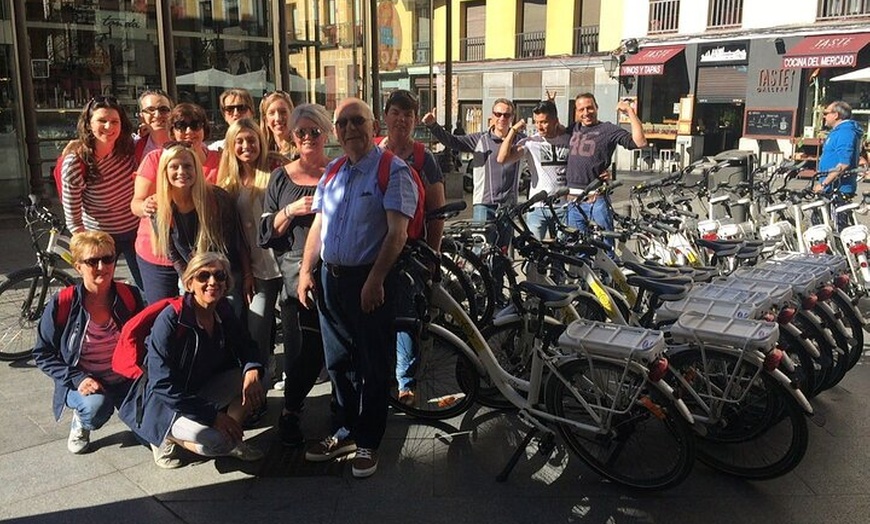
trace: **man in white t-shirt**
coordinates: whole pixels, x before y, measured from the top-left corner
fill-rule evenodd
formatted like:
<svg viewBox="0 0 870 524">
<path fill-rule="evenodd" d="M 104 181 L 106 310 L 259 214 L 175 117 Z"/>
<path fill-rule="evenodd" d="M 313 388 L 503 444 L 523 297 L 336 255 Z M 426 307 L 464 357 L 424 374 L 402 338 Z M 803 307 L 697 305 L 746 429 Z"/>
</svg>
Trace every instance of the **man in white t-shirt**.
<svg viewBox="0 0 870 524">
<path fill-rule="evenodd" d="M 567 186 L 566 174 L 568 157 L 570 150 L 570 136 L 559 122 L 556 104 L 549 99 L 537 104 L 533 110 L 533 120 L 538 133 L 533 136 L 522 138 L 514 144 L 515 137 L 525 126 L 525 121 L 521 120 L 511 127 L 500 147 L 497 158 L 498 162 L 508 164 L 516 162 L 524 157 L 531 173 L 530 197 L 542 191 L 552 193 Z M 565 221 L 567 200 L 564 198 L 555 204 L 556 217 L 544 203 L 535 204 L 526 217 L 526 222 L 537 239 L 544 239 L 549 229 L 551 236 L 555 231 L 556 220 Z"/>
</svg>

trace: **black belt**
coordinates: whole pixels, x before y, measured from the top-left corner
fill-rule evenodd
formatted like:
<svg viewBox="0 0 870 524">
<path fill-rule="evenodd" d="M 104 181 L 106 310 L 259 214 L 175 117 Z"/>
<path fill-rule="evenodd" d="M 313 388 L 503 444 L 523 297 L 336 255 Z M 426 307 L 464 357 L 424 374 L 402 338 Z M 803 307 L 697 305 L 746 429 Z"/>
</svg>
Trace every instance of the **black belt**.
<svg viewBox="0 0 870 524">
<path fill-rule="evenodd" d="M 363 277 L 368 275 L 373 265 L 347 266 L 338 265 L 324 262 L 324 266 L 328 274 L 335 278 L 350 277 Z"/>
</svg>

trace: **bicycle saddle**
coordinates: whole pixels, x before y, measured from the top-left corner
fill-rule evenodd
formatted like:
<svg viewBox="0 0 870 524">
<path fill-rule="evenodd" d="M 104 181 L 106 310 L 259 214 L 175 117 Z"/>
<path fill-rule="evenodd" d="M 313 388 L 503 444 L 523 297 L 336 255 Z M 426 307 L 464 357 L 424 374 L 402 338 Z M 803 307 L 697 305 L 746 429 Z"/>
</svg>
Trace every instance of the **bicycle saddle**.
<svg viewBox="0 0 870 524">
<path fill-rule="evenodd" d="M 695 242 L 696 245 L 713 251 L 714 255 L 718 257 L 725 257 L 732 256 L 738 253 L 742 244 L 742 240 L 714 240 L 696 239 Z"/>
<path fill-rule="evenodd" d="M 673 277 L 666 279 L 654 279 L 636 275 L 631 275 L 626 279 L 630 285 L 636 286 L 649 292 L 653 295 L 664 301 L 680 300 L 685 297 L 692 284 L 689 278 Z"/>
<path fill-rule="evenodd" d="M 576 296 L 577 287 L 567 286 L 552 286 L 532 283 L 524 280 L 517 285 L 520 290 L 539 299 L 546 307 L 555 308 L 567 306 Z"/>
</svg>

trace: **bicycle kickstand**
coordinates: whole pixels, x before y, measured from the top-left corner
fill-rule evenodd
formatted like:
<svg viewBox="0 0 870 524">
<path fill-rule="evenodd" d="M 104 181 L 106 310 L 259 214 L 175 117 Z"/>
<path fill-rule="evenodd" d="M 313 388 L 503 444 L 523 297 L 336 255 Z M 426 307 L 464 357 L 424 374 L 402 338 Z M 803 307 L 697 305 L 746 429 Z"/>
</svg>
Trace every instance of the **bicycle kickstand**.
<svg viewBox="0 0 870 524">
<path fill-rule="evenodd" d="M 518 462 L 522 454 L 523 454 L 533 438 L 538 434 L 539 430 L 538 428 L 532 427 L 528 432 L 508 461 L 504 468 L 496 477 L 496 482 L 505 482 L 512 471 Z"/>
</svg>

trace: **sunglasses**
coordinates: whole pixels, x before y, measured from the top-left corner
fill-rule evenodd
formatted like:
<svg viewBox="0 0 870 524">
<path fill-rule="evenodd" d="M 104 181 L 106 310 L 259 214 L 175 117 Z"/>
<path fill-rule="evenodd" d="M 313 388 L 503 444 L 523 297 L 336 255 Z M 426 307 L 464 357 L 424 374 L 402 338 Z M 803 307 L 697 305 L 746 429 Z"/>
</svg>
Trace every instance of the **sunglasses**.
<svg viewBox="0 0 870 524">
<path fill-rule="evenodd" d="M 153 107 L 155 106 L 144 108 L 140 111 L 143 113 L 146 113 L 152 116 L 159 114 L 167 114 L 171 112 L 171 107 L 164 105 Z"/>
<path fill-rule="evenodd" d="M 202 283 L 206 283 L 213 277 L 217 282 L 222 283 L 228 279 L 228 275 L 226 271 L 222 270 L 218 270 L 213 272 L 206 270 L 201 270 L 195 274 L 194 278 L 197 282 Z"/>
<path fill-rule="evenodd" d="M 335 121 L 335 125 L 340 128 L 344 129 L 348 124 L 348 123 L 352 123 L 355 127 L 359 127 L 365 124 L 368 120 L 367 118 L 361 115 L 356 115 L 352 117 L 344 117 L 340 118 Z"/>
<path fill-rule="evenodd" d="M 505 112 L 501 112 L 493 111 L 493 115 L 498 118 L 510 118 L 512 117 L 512 113 Z"/>
<path fill-rule="evenodd" d="M 310 136 L 312 140 L 316 140 L 322 135 L 323 131 L 318 128 L 300 128 L 293 131 L 298 140 L 303 140 Z"/>
<path fill-rule="evenodd" d="M 110 255 L 106 255 L 99 257 L 94 257 L 82 260 L 80 262 L 92 268 L 97 268 L 101 262 L 104 266 L 114 265 L 116 261 L 116 257 L 115 253 Z"/>
<path fill-rule="evenodd" d="M 230 105 L 223 107 L 223 111 L 228 114 L 239 113 L 249 112 L 249 107 L 243 104 L 241 105 Z"/>
<path fill-rule="evenodd" d="M 189 121 L 191 122 L 183 121 L 177 121 L 172 124 L 173 129 L 180 131 L 184 131 L 188 129 L 195 131 L 203 129 L 205 123 L 198 121 Z"/>
</svg>

